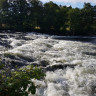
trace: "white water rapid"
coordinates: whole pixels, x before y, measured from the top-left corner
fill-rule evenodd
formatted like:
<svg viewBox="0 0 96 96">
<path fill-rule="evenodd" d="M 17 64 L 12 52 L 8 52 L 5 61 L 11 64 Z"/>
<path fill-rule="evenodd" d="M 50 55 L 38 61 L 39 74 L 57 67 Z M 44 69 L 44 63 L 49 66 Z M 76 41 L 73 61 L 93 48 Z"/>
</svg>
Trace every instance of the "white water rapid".
<svg viewBox="0 0 96 96">
<path fill-rule="evenodd" d="M 65 37 L 55 36 L 43 35 L 32 33 L 30 33 L 24 34 L 23 38 L 19 37 L 21 36 L 18 36 L 19 33 L 12 36 L 13 34 L 7 36 L 7 38 L 3 39 L 8 41 L 9 45 L 13 47 L 8 49 L 9 50 L 3 51 L 6 53 L 18 54 L 22 56 L 29 57 L 29 58 L 34 60 L 34 62 L 30 62 L 30 64 L 32 63 L 36 63 L 40 64 L 40 61 L 45 61 L 49 64 L 44 67 L 46 68 L 50 67 L 54 69 L 48 70 L 47 69 L 45 78 L 43 81 L 33 80 L 33 81 L 38 87 L 35 95 L 28 95 L 31 96 L 96 96 L 96 47 L 95 42 L 96 38 L 94 37 L 84 37 L 81 39 L 90 39 L 91 42 L 85 42 L 77 40 L 71 40 L 73 38 L 82 38 L 80 37 Z M 62 38 L 69 38 L 70 40 L 66 40 Z M 0 52 L 3 46 L 1 44 L 0 48 Z M 62 68 L 60 66 L 63 66 L 66 65 L 66 67 Z M 54 66 L 58 66 L 55 70 L 55 67 Z"/>
</svg>

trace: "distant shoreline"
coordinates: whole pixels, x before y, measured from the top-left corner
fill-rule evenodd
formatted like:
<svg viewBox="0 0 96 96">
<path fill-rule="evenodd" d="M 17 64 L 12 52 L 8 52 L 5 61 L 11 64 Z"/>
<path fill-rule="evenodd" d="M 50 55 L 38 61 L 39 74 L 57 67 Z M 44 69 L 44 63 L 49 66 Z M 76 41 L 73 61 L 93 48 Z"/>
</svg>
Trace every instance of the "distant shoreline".
<svg viewBox="0 0 96 96">
<path fill-rule="evenodd" d="M 62 32 L 64 31 L 59 31 L 55 32 L 57 31 L 52 31 L 51 29 L 51 31 L 37 30 L 27 30 L 29 31 L 25 30 L 14 30 L 6 29 L 2 29 L 4 30 L 0 30 L 0 33 L 18 33 L 16 32 L 25 33 L 29 33 L 33 32 L 39 34 L 37 33 L 42 34 L 52 35 L 61 36 L 82 36 L 87 37 L 85 36 L 91 37 L 89 36 L 94 37 L 96 36 L 96 32 L 88 32 L 88 34 L 78 34 L 78 31 L 77 34 L 72 34 L 72 32 L 66 32 L 68 31 Z"/>
<path fill-rule="evenodd" d="M 43 32 L 34 30 L 32 31 L 21 31 L 17 30 L 19 31 L 13 30 L 0 30 L 0 33 L 15 33 L 13 34 L 18 33 L 34 33 L 39 34 L 50 35 L 61 36 L 59 37 L 64 36 L 70 37 L 71 36 L 79 37 L 80 35 L 80 39 L 82 37 L 86 38 L 87 36 L 87 38 L 90 37 L 88 38 L 93 37 L 93 38 L 96 37 L 96 34 L 85 34 L 87 35 L 81 34 L 71 34 L 71 32 L 66 33 L 68 32 L 63 33 L 65 32 L 61 33 L 58 32 L 57 35 L 55 32 L 49 31 L 51 32 L 47 32 L 41 31 Z M 94 31 L 93 33 L 95 33 Z M 78 33 L 78 32 L 77 31 L 77 33 Z M 89 31 L 89 33 L 90 33 L 90 32 Z M 92 32 L 91 31 L 91 33 L 92 33 Z M 69 34 L 68 35 L 68 33 L 69 33 Z"/>
</svg>

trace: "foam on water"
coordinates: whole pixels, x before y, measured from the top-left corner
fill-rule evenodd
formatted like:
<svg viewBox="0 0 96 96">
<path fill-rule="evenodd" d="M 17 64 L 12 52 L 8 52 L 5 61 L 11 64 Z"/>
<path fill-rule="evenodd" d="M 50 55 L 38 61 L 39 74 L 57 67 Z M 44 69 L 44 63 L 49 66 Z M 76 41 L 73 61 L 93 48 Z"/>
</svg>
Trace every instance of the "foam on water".
<svg viewBox="0 0 96 96">
<path fill-rule="evenodd" d="M 17 40 L 14 38 L 9 38 L 8 41 L 9 41 L 11 46 L 15 48 L 22 45 L 23 44 L 27 42 L 23 40 Z"/>
<path fill-rule="evenodd" d="M 30 34 L 28 33 L 25 37 L 29 38 L 31 39 L 27 41 L 25 40 L 18 40 L 14 38 L 8 39 L 11 41 L 10 45 L 13 46 L 13 49 L 10 49 L 7 51 L 6 52 L 14 53 L 32 57 L 34 60 L 35 61 L 39 62 L 41 60 L 48 60 L 50 65 L 47 66 L 59 65 L 63 65 L 67 64 L 72 65 L 76 64 L 77 66 L 74 68 L 67 67 L 66 69 L 59 69 L 52 72 L 47 71 L 46 74 L 45 80 L 42 81 L 34 80 L 35 83 L 38 87 L 36 92 L 36 96 L 96 96 L 96 45 L 87 42 L 87 43 L 82 42 L 78 41 L 79 42 L 75 41 L 59 40 L 53 39 L 48 35 L 44 36 L 46 35 L 34 34 Z M 90 38 L 89 36 L 88 38 Z M 18 45 L 19 43 L 19 47 Z M 30 96 L 32 96 L 31 94 Z"/>
</svg>

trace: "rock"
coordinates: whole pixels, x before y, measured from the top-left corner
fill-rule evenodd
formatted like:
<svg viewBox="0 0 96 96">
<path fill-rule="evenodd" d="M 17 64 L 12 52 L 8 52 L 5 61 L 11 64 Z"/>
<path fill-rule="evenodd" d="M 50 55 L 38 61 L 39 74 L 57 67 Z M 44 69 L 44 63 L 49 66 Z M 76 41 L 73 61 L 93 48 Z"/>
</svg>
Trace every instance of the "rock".
<svg viewBox="0 0 96 96">
<path fill-rule="evenodd" d="M 40 66 L 45 67 L 49 65 L 49 61 L 47 60 L 43 60 L 41 61 L 40 62 Z"/>
<path fill-rule="evenodd" d="M 17 54 L 17 57 L 20 57 L 18 58 L 29 62 L 34 62 L 34 59 L 30 58 L 32 57 L 23 56 L 19 54 Z"/>
<path fill-rule="evenodd" d="M 57 65 L 49 66 L 44 69 L 47 71 L 54 71 L 58 69 L 66 69 L 68 67 L 73 68 L 77 65 L 64 64 L 66 65 Z"/>
<path fill-rule="evenodd" d="M 14 59 L 16 59 L 16 55 L 15 57 L 12 53 L 6 53 L 3 55 L 7 58 Z"/>
<path fill-rule="evenodd" d="M 34 62 L 35 63 L 30 64 L 33 65 L 34 67 L 37 66 L 37 67 L 40 66 L 39 64 Z"/>
<path fill-rule="evenodd" d="M 7 40 L 2 40 L 1 38 L 0 42 L 0 46 L 1 45 L 7 48 L 12 48 L 12 47 Z"/>
<path fill-rule="evenodd" d="M 23 62 L 21 62 L 17 60 L 9 62 L 11 63 L 12 67 L 19 67 L 25 66 L 29 65 Z"/>
</svg>

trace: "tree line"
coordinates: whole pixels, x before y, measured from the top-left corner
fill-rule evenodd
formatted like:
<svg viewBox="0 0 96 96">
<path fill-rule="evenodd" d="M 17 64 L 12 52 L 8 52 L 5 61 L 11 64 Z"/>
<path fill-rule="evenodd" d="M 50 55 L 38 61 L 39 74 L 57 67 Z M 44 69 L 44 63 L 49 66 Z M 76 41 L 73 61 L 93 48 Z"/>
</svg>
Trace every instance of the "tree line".
<svg viewBox="0 0 96 96">
<path fill-rule="evenodd" d="M 12 30 L 23 31 L 31 31 L 35 30 L 36 31 L 48 33 L 53 34 L 58 34 L 69 35 L 67 34 L 76 35 L 88 35 L 92 34 L 95 35 L 96 33 L 96 5 L 94 6 L 93 6 L 89 3 L 84 3 L 84 7 L 82 9 L 78 8 L 72 8 L 71 6 L 67 7 L 67 6 L 58 5 L 51 1 L 43 4 L 41 1 L 37 0 L 0 0 L 0 29 Z"/>
</svg>

